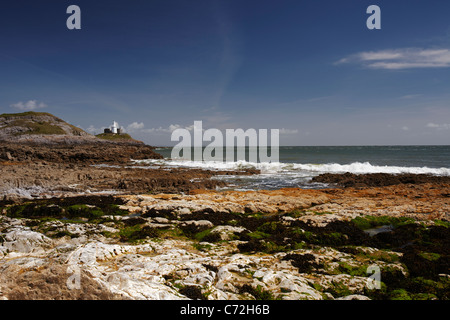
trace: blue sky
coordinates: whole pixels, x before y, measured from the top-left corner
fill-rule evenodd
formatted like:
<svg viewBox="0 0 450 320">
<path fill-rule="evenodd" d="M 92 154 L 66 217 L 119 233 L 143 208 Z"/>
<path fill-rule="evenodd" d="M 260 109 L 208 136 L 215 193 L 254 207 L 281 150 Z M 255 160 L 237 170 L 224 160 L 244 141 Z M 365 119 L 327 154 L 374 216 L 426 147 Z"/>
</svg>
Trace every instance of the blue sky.
<svg viewBox="0 0 450 320">
<path fill-rule="evenodd" d="M 321 0 L 296 1 L 252 0 L 167 0 L 125 1 L 45 0 L 35 1 L 2 1 L 0 13 L 0 112 L 47 111 L 96 134 L 116 120 L 134 137 L 153 145 L 170 145 L 171 129 L 191 126 L 197 120 L 203 120 L 203 128 L 234 129 L 281 129 L 280 145 L 375 145 L 398 144 L 450 144 L 450 2 L 442 0 L 347 0 L 343 1 Z M 366 8 L 373 3 L 381 7 L 381 30 L 368 30 Z M 81 8 L 81 30 L 68 30 L 66 9 L 73 3 Z"/>
</svg>

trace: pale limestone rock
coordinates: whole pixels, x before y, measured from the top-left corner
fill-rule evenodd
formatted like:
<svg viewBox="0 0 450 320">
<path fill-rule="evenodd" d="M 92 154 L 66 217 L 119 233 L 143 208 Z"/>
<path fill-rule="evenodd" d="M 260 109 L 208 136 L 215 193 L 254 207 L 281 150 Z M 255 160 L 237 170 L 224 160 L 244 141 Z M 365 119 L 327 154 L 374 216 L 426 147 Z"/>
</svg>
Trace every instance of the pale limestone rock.
<svg viewBox="0 0 450 320">
<path fill-rule="evenodd" d="M 359 295 L 355 294 L 354 295 L 350 295 L 343 297 L 338 298 L 335 300 L 372 300 L 368 297 L 363 295 Z"/>
<path fill-rule="evenodd" d="M 51 246 L 52 240 L 41 233 L 32 231 L 27 228 L 17 227 L 19 228 L 11 228 L 4 236 L 5 241 L 1 244 L 0 248 L 3 247 L 1 250 L 3 252 L 9 251 L 13 255 L 17 255 L 33 253 L 42 253 Z"/>
<path fill-rule="evenodd" d="M 211 233 L 215 233 L 219 234 L 221 240 L 228 241 L 226 240 L 231 240 L 232 236 L 239 233 L 246 231 L 246 229 L 242 227 L 231 226 L 225 225 L 215 226 L 211 231 Z"/>
<path fill-rule="evenodd" d="M 214 224 L 208 220 L 186 220 L 188 221 L 183 221 L 182 224 L 186 226 L 191 225 L 202 228 L 207 229 L 214 227 Z"/>
<path fill-rule="evenodd" d="M 156 217 L 152 219 L 158 223 L 163 224 L 168 224 L 170 221 L 166 218 L 160 217 Z"/>
<path fill-rule="evenodd" d="M 320 227 L 324 227 L 330 223 L 331 222 L 336 221 L 341 219 L 338 215 L 334 214 L 324 214 L 322 215 L 305 215 L 298 218 L 298 220 L 305 222 L 311 225 L 311 226 Z"/>
<path fill-rule="evenodd" d="M 176 210 L 176 213 L 179 215 L 185 215 L 190 214 L 192 213 L 190 209 L 188 208 L 178 208 L 180 209 Z"/>
<path fill-rule="evenodd" d="M 290 293 L 294 292 L 295 294 L 286 295 L 293 299 L 307 299 L 322 300 L 322 294 L 309 285 L 309 282 L 300 276 L 295 275 L 285 272 L 284 270 L 280 271 L 275 271 L 265 268 L 262 269 L 260 269 L 254 273 L 253 277 L 261 279 L 261 282 L 263 282 L 269 290 L 274 291 L 275 288 L 279 288 L 285 293 L 289 292 Z"/>
</svg>

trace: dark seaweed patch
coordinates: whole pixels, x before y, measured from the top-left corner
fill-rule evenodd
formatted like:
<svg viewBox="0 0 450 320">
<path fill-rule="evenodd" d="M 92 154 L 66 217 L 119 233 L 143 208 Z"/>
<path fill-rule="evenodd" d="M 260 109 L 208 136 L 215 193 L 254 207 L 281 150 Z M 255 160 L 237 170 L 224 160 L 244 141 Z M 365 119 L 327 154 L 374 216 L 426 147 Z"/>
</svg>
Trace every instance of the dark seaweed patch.
<svg viewBox="0 0 450 320">
<path fill-rule="evenodd" d="M 189 286 L 189 285 L 180 289 L 179 292 L 189 298 L 195 300 L 206 300 L 206 298 L 201 291 L 201 290 L 199 287 L 195 286 Z"/>
<path fill-rule="evenodd" d="M 310 254 L 286 254 L 288 255 L 284 256 L 282 260 L 286 260 L 290 261 L 293 266 L 298 268 L 299 273 L 307 273 L 311 272 L 316 271 L 316 269 L 324 267 L 323 266 L 323 265 L 315 262 L 315 258 L 314 255 Z"/>
</svg>

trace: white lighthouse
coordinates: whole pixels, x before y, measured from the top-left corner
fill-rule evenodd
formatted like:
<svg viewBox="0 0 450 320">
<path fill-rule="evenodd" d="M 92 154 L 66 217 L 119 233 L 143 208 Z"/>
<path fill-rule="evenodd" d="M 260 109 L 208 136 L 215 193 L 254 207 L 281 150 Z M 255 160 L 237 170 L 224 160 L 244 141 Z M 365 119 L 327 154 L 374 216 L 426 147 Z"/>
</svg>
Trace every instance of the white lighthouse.
<svg viewBox="0 0 450 320">
<path fill-rule="evenodd" d="M 105 134 L 122 134 L 124 131 L 125 130 L 121 127 L 119 127 L 119 124 L 115 121 L 113 121 L 113 123 L 109 128 L 105 128 L 104 131 Z"/>
<path fill-rule="evenodd" d="M 117 134 L 119 129 L 119 126 L 117 122 L 115 121 L 113 121 L 113 123 L 111 127 L 111 130 L 113 134 Z"/>
</svg>

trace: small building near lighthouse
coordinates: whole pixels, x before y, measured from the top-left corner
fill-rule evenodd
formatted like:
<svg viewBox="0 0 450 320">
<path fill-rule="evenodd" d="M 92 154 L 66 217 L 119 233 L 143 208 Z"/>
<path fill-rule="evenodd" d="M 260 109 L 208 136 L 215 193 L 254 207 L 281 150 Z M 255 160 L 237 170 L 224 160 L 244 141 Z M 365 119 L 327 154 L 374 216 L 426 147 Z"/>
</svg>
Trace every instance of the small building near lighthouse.
<svg viewBox="0 0 450 320">
<path fill-rule="evenodd" d="M 111 126 L 107 127 L 102 130 L 105 132 L 95 135 L 95 137 L 106 140 L 113 141 L 124 142 L 135 143 L 137 142 L 142 143 L 137 140 L 135 140 L 127 133 L 126 133 L 124 128 L 119 126 L 118 122 L 114 121 L 113 121 Z"/>
</svg>

